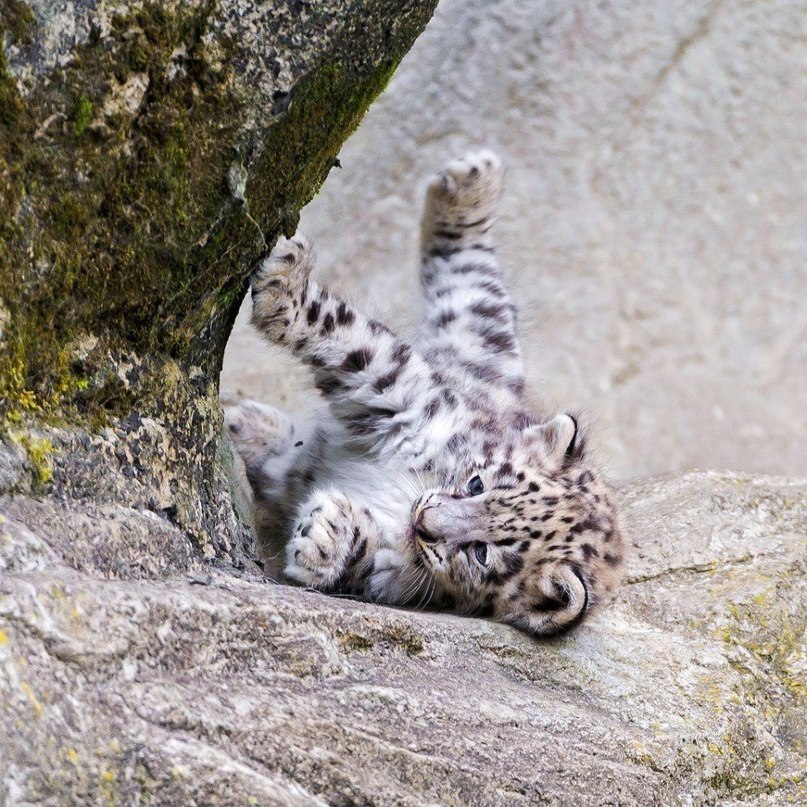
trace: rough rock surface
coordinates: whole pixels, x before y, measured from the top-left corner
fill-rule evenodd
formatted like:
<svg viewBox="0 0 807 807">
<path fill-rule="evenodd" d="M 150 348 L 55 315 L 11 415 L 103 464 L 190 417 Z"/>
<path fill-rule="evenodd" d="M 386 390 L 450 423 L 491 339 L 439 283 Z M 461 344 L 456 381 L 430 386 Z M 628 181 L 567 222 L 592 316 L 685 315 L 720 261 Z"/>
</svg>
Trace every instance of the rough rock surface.
<svg viewBox="0 0 807 807">
<path fill-rule="evenodd" d="M 598 3 L 582 0 L 442 0 L 435 16 L 340 156 L 342 165 L 303 214 L 302 225 L 320 252 L 323 275 L 398 325 L 409 326 L 417 311 L 416 238 L 423 177 L 469 146 L 495 146 L 511 169 L 498 232 L 506 271 L 518 294 L 530 387 L 563 410 L 583 407 L 597 426 L 598 438 L 613 475 L 620 478 L 701 467 L 802 475 L 807 474 L 807 226 L 807 44 L 804 1 L 626 0 Z M 231 343 L 221 386 L 225 393 L 294 403 L 302 380 L 275 357 L 258 363 L 258 341 L 239 327 Z"/>
<path fill-rule="evenodd" d="M 625 511 L 634 546 L 627 581 L 616 602 L 567 638 L 541 643 L 486 621 L 379 607 L 278 585 L 223 569 L 199 568 L 183 550 L 183 536 L 142 511 L 111 512 L 117 533 L 111 536 L 101 511 L 70 514 L 70 532 L 54 531 L 55 503 L 4 501 L 0 540 L 0 802 L 5 804 L 314 805 L 643 805 L 803 805 L 807 796 L 807 658 L 804 639 L 807 608 L 807 481 L 694 473 L 633 484 L 624 490 Z M 157 542 L 169 548 L 160 560 Z M 127 570 L 112 579 L 109 568 Z"/>
<path fill-rule="evenodd" d="M 334 0 L 267 2 L 260 0 L 6 0 L 0 4 L 0 493 L 33 494 L 76 505 L 70 519 L 128 507 L 150 512 L 190 538 L 196 555 L 247 565 L 252 539 L 233 513 L 220 434 L 218 378 L 225 343 L 252 269 L 281 231 L 293 232 L 299 212 L 328 174 L 341 145 L 431 15 L 436 0 L 338 2 Z M 65 534 L 72 521 L 57 525 Z"/>
</svg>

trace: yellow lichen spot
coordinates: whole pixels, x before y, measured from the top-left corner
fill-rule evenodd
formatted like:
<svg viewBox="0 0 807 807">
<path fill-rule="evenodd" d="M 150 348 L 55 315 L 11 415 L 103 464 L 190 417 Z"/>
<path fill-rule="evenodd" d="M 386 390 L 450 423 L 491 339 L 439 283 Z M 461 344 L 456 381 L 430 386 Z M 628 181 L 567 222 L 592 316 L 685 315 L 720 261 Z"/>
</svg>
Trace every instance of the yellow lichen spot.
<svg viewBox="0 0 807 807">
<path fill-rule="evenodd" d="M 74 764 L 77 764 L 79 757 L 77 750 L 74 748 L 68 748 L 66 751 L 66 755 L 69 761 Z"/>
<path fill-rule="evenodd" d="M 52 442 L 46 438 L 40 438 L 24 433 L 11 434 L 12 439 L 26 451 L 34 481 L 39 484 L 45 484 L 53 479 L 51 459 L 54 449 Z"/>
<path fill-rule="evenodd" d="M 106 783 L 110 783 L 114 782 L 116 778 L 116 774 L 114 770 L 108 769 L 104 769 L 101 773 L 101 780 Z"/>
<path fill-rule="evenodd" d="M 775 766 L 775 760 L 772 758 L 767 758 L 765 761 L 765 767 L 766 771 L 771 772 Z"/>
<path fill-rule="evenodd" d="M 759 606 L 763 606 L 769 603 L 769 598 L 768 594 L 763 592 L 755 595 L 752 599 L 753 603 Z"/>
<path fill-rule="evenodd" d="M 0 645 L 5 645 L 9 643 L 9 639 L 7 634 L 4 631 L 0 630 Z"/>
<path fill-rule="evenodd" d="M 39 701 L 36 697 L 30 685 L 26 682 L 22 682 L 21 686 L 33 708 L 36 715 L 40 718 L 44 713 L 44 709 Z"/>
<path fill-rule="evenodd" d="M 115 753 L 120 753 L 121 749 L 120 743 L 115 739 L 112 739 L 109 745 L 110 749 Z"/>
</svg>

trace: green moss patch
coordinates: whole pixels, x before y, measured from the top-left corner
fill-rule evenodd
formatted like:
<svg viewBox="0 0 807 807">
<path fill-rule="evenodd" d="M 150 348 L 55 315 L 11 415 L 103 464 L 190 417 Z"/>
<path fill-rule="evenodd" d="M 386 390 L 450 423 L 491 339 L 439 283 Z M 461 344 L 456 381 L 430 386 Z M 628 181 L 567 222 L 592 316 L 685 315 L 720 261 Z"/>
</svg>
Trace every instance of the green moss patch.
<svg viewBox="0 0 807 807">
<path fill-rule="evenodd" d="M 228 171 L 245 161 L 241 128 L 254 102 L 238 79 L 239 44 L 217 33 L 211 46 L 204 37 L 218 8 L 214 0 L 198 5 L 146 3 L 137 11 L 113 18 L 111 35 L 92 33 L 88 42 L 74 49 L 71 61 L 22 99 L 0 51 L 0 302 L 8 316 L 0 342 L 0 422 L 35 416 L 55 422 L 98 421 L 99 415 L 122 415 L 157 395 L 123 380 L 115 369 L 119 356 L 163 356 L 216 375 L 249 272 L 280 231 L 293 232 L 300 208 L 314 195 L 334 163 L 340 147 L 380 90 L 431 11 L 428 7 L 399 22 L 393 45 L 360 28 L 345 24 L 342 38 L 268 115 L 275 119 L 263 138 L 260 157 L 240 198 L 228 184 Z M 14 38 L 30 37 L 36 23 L 23 3 L 15 2 Z M 374 26 L 387 16 L 382 3 L 365 8 Z M 75 348 L 90 339 L 95 343 L 90 353 Z"/>
</svg>

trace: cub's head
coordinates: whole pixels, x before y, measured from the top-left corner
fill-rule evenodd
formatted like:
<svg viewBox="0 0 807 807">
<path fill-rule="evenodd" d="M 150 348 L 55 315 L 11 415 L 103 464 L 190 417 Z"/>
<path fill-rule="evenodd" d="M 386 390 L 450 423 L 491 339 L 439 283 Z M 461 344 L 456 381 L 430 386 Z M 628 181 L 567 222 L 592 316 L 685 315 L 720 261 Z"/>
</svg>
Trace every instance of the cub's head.
<svg viewBox="0 0 807 807">
<path fill-rule="evenodd" d="M 618 582 L 626 548 L 607 487 L 585 463 L 584 440 L 573 417 L 563 414 L 545 423 L 505 435 L 498 445 L 488 442 L 460 478 L 444 488 L 428 491 L 417 500 L 412 510 L 412 547 L 420 562 L 434 574 L 438 586 L 459 611 L 489 616 L 539 636 L 554 635 L 577 625 L 595 605 L 608 597 Z"/>
</svg>

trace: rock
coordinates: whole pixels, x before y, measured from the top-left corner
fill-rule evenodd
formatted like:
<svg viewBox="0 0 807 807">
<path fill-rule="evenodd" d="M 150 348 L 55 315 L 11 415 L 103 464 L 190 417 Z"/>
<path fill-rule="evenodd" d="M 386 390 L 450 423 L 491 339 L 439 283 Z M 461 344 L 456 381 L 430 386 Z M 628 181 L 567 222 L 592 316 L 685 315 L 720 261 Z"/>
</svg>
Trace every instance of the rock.
<svg viewBox="0 0 807 807">
<path fill-rule="evenodd" d="M 0 748 L 0 800 L 7 804 L 98 803 L 181 805 L 536 805 L 773 805 L 805 803 L 807 663 L 804 636 L 807 619 L 807 481 L 708 473 L 692 473 L 630 484 L 623 490 L 626 521 L 634 543 L 627 580 L 616 601 L 566 638 L 540 643 L 498 624 L 448 615 L 386 608 L 280 585 L 232 569 L 181 567 L 181 542 L 171 538 L 155 516 L 124 509 L 75 515 L 66 531 L 50 528 L 43 504 L 0 503 L 6 518 L 0 527 Z M 156 541 L 169 541 L 174 565 L 152 558 L 119 574 L 87 548 L 72 550 L 68 538 L 85 530 L 132 537 L 127 551 L 157 552 Z"/>
<path fill-rule="evenodd" d="M 807 349 L 807 137 L 806 39 L 792 36 L 805 25 L 803 0 L 773 0 L 765 4 L 704 1 L 624 0 L 614 3 L 501 0 L 442 0 L 434 17 L 340 156 L 342 165 L 302 214 L 301 226 L 319 251 L 319 275 L 400 329 L 409 328 L 418 312 L 417 237 L 423 186 L 426 176 L 468 148 L 495 147 L 509 168 L 497 233 L 504 269 L 517 295 L 529 388 L 552 408 L 589 413 L 612 474 L 620 479 L 699 467 L 800 475 L 807 473 Z M 262 353 L 241 320 L 231 341 L 222 379 L 222 393 L 299 406 L 300 377 L 280 355 Z"/>
<path fill-rule="evenodd" d="M 253 539 L 234 511 L 229 489 L 226 450 L 221 446 L 218 378 L 225 343 L 252 269 L 282 231 L 293 232 L 300 208 L 312 197 L 333 166 L 340 147 L 433 12 L 436 0 L 408 0 L 393 5 L 376 0 L 267 3 L 257 0 L 177 0 L 138 2 L 11 0 L 0 4 L 0 493 L 45 498 L 62 536 L 83 528 L 72 517 L 95 520 L 119 507 L 154 513 L 171 536 L 167 557 L 155 563 L 163 572 L 190 563 L 183 542 L 190 538 L 193 556 L 247 567 L 254 552 Z M 120 572 L 112 551 L 96 556 L 89 566 Z M 101 538 L 92 531 L 85 534 L 113 546 L 121 536 Z M 149 539 L 128 537 L 143 551 Z"/>
</svg>

